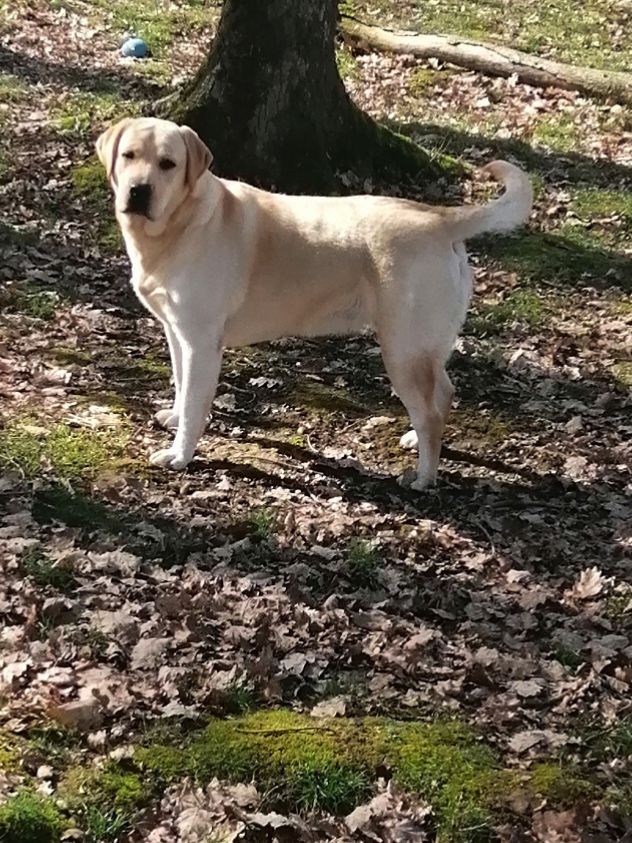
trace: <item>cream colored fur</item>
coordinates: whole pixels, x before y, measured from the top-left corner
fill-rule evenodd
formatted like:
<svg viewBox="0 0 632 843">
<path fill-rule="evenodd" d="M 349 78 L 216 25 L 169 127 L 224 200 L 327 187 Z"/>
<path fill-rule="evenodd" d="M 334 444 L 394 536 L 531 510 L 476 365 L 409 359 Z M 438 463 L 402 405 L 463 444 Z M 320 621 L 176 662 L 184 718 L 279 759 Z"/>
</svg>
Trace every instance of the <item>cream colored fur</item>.
<svg viewBox="0 0 632 843">
<path fill-rule="evenodd" d="M 172 446 L 151 455 L 151 463 L 182 470 L 193 457 L 215 394 L 223 349 L 284 337 L 355 333 L 370 325 L 375 331 L 391 381 L 410 416 L 413 431 L 402 439 L 402 445 L 419 449 L 414 488 L 421 490 L 436 478 L 443 429 L 454 393 L 444 367 L 466 314 L 471 295 L 471 276 L 463 240 L 484 231 L 506 231 L 526 221 L 533 198 L 527 175 L 507 162 L 495 161 L 486 169 L 507 188 L 501 197 L 483 206 L 432 207 L 401 199 L 371 196 L 337 198 L 276 195 L 242 183 L 216 178 L 208 169 L 212 155 L 192 130 L 160 119 L 126 119 L 105 132 L 97 142 L 97 151 L 108 172 L 115 198 L 115 207 L 132 266 L 132 284 L 142 303 L 162 322 L 170 349 L 175 385 L 174 407 L 156 414 L 161 425 L 177 430 Z M 147 216 L 126 212 L 131 186 L 149 184 L 152 193 Z"/>
</svg>

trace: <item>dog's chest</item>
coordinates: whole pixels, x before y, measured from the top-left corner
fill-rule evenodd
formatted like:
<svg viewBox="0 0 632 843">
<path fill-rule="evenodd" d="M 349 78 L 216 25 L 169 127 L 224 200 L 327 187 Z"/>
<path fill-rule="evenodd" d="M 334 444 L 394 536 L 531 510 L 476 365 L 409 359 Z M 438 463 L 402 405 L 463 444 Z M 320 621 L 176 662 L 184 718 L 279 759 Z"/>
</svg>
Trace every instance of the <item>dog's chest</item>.
<svg viewBox="0 0 632 843">
<path fill-rule="evenodd" d="M 170 300 L 169 292 L 163 282 L 159 279 L 151 275 L 142 274 L 133 274 L 131 280 L 132 286 L 137 296 L 143 305 L 155 316 L 162 321 L 168 320 L 168 315 Z"/>
</svg>

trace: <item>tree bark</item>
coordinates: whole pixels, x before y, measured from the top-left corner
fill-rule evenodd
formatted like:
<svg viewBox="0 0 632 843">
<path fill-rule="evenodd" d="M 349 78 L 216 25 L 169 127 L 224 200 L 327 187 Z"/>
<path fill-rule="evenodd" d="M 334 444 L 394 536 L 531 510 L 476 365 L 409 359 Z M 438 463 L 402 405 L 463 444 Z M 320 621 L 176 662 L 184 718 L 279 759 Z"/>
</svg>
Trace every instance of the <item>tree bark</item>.
<svg viewBox="0 0 632 843">
<path fill-rule="evenodd" d="M 363 45 L 373 49 L 412 55 L 421 58 L 434 58 L 489 75 L 507 77 L 514 75 L 522 82 L 538 87 L 554 87 L 577 91 L 604 99 L 610 98 L 625 103 L 632 103 L 632 74 L 575 66 L 537 57 L 511 48 L 462 39 L 455 36 L 399 34 L 374 26 L 363 24 L 349 18 L 342 18 L 340 29 L 344 37 L 356 46 Z"/>
<path fill-rule="evenodd" d="M 362 177 L 412 178 L 428 182 L 443 172 L 441 162 L 429 156 L 410 141 L 374 123 L 352 103 L 337 70 L 334 43 L 337 21 L 337 0 L 224 0 L 218 31 L 208 59 L 190 85 L 180 95 L 168 98 L 155 106 L 157 113 L 193 127 L 211 148 L 219 174 L 290 192 L 328 192 L 340 186 L 339 175 L 350 170 Z"/>
</svg>

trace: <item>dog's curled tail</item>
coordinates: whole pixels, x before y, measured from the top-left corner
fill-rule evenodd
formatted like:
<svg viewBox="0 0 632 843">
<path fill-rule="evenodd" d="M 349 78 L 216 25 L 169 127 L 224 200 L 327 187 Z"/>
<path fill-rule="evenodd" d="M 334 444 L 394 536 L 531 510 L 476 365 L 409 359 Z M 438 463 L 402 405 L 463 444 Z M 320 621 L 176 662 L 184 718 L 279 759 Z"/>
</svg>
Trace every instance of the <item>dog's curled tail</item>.
<svg viewBox="0 0 632 843">
<path fill-rule="evenodd" d="M 533 202 L 533 191 L 527 174 L 515 165 L 503 160 L 496 160 L 482 168 L 505 187 L 505 192 L 498 198 L 482 206 L 463 206 L 454 210 L 454 223 L 457 239 L 464 240 L 486 232 L 498 232 L 509 231 L 526 222 L 529 217 Z"/>
</svg>

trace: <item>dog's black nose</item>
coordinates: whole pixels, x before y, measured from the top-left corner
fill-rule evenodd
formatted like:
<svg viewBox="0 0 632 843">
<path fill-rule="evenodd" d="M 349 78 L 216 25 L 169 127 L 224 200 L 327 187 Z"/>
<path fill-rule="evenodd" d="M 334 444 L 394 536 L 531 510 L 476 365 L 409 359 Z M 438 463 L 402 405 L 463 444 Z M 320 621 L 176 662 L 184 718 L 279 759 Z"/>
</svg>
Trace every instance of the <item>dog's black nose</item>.
<svg viewBox="0 0 632 843">
<path fill-rule="evenodd" d="M 148 212 L 152 189 L 150 184 L 144 183 L 132 185 L 129 190 L 128 211 L 132 213 L 137 213 L 146 215 Z"/>
</svg>

